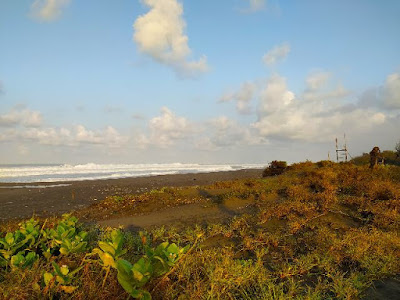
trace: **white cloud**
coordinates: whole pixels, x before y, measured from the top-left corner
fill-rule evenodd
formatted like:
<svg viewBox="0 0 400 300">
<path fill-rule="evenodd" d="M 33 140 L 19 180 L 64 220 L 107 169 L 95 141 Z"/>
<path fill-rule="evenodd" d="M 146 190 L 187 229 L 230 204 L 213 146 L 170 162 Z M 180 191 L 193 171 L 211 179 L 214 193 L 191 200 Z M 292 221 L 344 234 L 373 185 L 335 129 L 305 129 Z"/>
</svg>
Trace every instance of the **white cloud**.
<svg viewBox="0 0 400 300">
<path fill-rule="evenodd" d="M 36 19 L 41 21 L 45 21 L 49 22 L 58 19 L 61 15 L 63 11 L 64 7 L 66 7 L 70 2 L 70 0 L 36 0 L 32 3 L 31 8 L 31 15 Z"/>
<path fill-rule="evenodd" d="M 294 93 L 288 90 L 286 84 L 286 79 L 276 74 L 271 76 L 268 80 L 262 92 L 259 100 L 258 113 L 259 115 L 263 116 L 278 112 L 283 109 L 284 109 L 290 105 L 294 98 Z"/>
<path fill-rule="evenodd" d="M 358 106 L 366 108 L 377 109 L 384 110 L 393 115 L 397 113 L 400 108 L 400 73 L 394 73 L 387 76 L 383 84 L 380 86 L 373 87 L 367 90 L 359 96 L 359 101 Z"/>
<path fill-rule="evenodd" d="M 368 131 L 375 126 L 383 124 L 386 120 L 385 113 L 370 109 L 366 109 L 356 106 L 349 110 L 346 105 L 322 101 L 315 102 L 302 99 L 296 99 L 294 93 L 287 89 L 285 78 L 278 75 L 274 75 L 268 80 L 260 99 L 260 104 L 258 108 L 258 120 L 251 125 L 258 130 L 261 137 L 312 141 L 327 141 L 331 140 L 338 134 L 347 131 L 354 133 L 360 133 Z M 320 88 L 321 84 L 315 84 L 313 88 Z"/>
<path fill-rule="evenodd" d="M 112 148 L 119 147 L 127 142 L 128 138 L 120 134 L 116 129 L 111 126 L 107 126 L 103 131 L 92 131 L 87 129 L 82 125 L 78 125 L 75 128 L 74 142 L 75 141 L 79 143 L 97 144 L 101 144 L 106 145 Z"/>
<path fill-rule="evenodd" d="M 37 111 L 33 111 L 20 107 L 14 107 L 10 112 L 6 114 L 0 115 L 0 127 L 11 127 L 21 125 L 25 127 L 39 127 L 42 122 L 42 117 L 41 113 Z"/>
<path fill-rule="evenodd" d="M 308 94 L 308 98 L 307 100 L 321 100 L 336 99 L 340 99 L 345 97 L 351 94 L 351 91 L 345 89 L 343 85 L 339 84 L 334 88 L 326 91 L 319 94 Z M 307 97 L 306 95 L 303 95 L 303 99 Z"/>
<path fill-rule="evenodd" d="M 40 144 L 56 146 L 57 145 L 64 145 L 71 146 L 74 144 L 72 134 L 70 130 L 63 128 L 58 129 L 56 128 L 32 128 L 19 133 L 18 137 L 23 139 L 36 142 Z"/>
<path fill-rule="evenodd" d="M 335 86 L 331 83 L 332 74 L 328 72 L 315 72 L 309 75 L 306 79 L 306 88 L 302 96 L 303 99 L 309 101 L 321 101 L 331 99 L 340 99 L 345 97 L 349 95 L 351 92 L 344 88 L 340 83 Z"/>
<path fill-rule="evenodd" d="M 177 116 L 170 110 L 166 107 L 161 108 L 161 115 L 150 119 L 148 126 L 150 133 L 149 139 L 144 136 L 141 136 L 140 140 L 142 144 L 151 144 L 156 145 L 162 147 L 166 147 L 174 144 L 176 141 L 184 139 L 192 135 L 195 131 L 194 125 L 190 122 L 186 118 Z"/>
<path fill-rule="evenodd" d="M 252 113 L 251 102 L 255 95 L 256 90 L 256 86 L 254 83 L 250 82 L 244 82 L 240 87 L 238 91 L 233 93 L 226 93 L 220 97 L 219 102 L 237 101 L 236 102 L 236 107 L 237 111 L 241 114 L 248 114 Z"/>
<path fill-rule="evenodd" d="M 208 70 L 207 58 L 203 56 L 196 61 L 190 60 L 191 50 L 188 45 L 188 38 L 184 31 L 186 24 L 182 16 L 183 12 L 182 4 L 175 0 L 143 0 L 143 3 L 150 7 L 150 11 L 147 13 L 138 17 L 134 23 L 134 39 L 140 51 L 151 56 L 154 60 L 171 67 L 181 76 L 193 77 Z"/>
<path fill-rule="evenodd" d="M 42 116 L 40 112 L 30 110 L 21 105 L 17 105 L 9 113 L 0 116 L 0 128 L 4 128 L 0 133 L 0 141 L 6 142 L 9 141 L 22 141 L 26 140 L 45 145 L 62 146 L 78 146 L 84 144 L 94 144 L 105 145 L 111 148 L 117 148 L 126 144 L 130 138 L 120 134 L 115 128 L 108 126 L 101 130 L 92 131 L 81 125 L 73 126 L 72 128 L 42 127 Z"/>
<path fill-rule="evenodd" d="M 56 146 L 78 146 L 84 144 L 106 145 L 111 148 L 117 148 L 125 145 L 128 141 L 128 137 L 121 135 L 117 130 L 110 126 L 108 126 L 103 130 L 93 131 L 86 128 L 82 125 L 78 125 L 73 128 L 74 129 L 62 128 L 31 128 L 17 134 L 23 139 L 37 142 L 40 144 Z"/>
<path fill-rule="evenodd" d="M 266 140 L 256 134 L 253 129 L 242 125 L 235 121 L 225 116 L 221 116 L 206 122 L 206 128 L 205 133 L 208 135 L 203 136 L 196 140 L 195 144 L 196 148 L 203 150 L 216 150 L 224 148 L 229 148 L 233 146 L 243 146 L 256 145 L 261 144 L 266 142 Z"/>
<path fill-rule="evenodd" d="M 313 91 L 318 90 L 325 86 L 327 82 L 331 76 L 331 73 L 327 72 L 317 72 L 310 74 L 306 79 L 306 90 Z"/>
<path fill-rule="evenodd" d="M 287 42 L 283 44 L 278 46 L 276 46 L 269 51 L 264 55 L 262 59 L 265 64 L 269 66 L 271 66 L 277 63 L 278 62 L 282 61 L 286 58 L 290 51 L 290 46 Z"/>
<path fill-rule="evenodd" d="M 400 74 L 398 73 L 394 73 L 387 76 L 387 77 L 383 87 L 382 98 L 383 96 L 383 101 L 384 105 L 388 108 L 396 109 L 400 109 Z"/>
<path fill-rule="evenodd" d="M 0 134 L 0 142 L 8 142 L 14 140 L 17 135 L 17 130 L 14 128 L 8 128 L 6 129 L 1 131 Z"/>
</svg>

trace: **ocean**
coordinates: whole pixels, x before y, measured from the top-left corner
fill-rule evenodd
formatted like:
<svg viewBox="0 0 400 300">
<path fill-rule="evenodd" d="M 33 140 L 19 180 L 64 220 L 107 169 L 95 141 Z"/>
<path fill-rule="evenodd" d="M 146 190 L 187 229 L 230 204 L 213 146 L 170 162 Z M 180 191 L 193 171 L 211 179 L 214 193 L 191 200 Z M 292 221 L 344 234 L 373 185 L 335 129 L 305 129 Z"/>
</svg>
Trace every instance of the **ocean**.
<svg viewBox="0 0 400 300">
<path fill-rule="evenodd" d="M 0 182 L 5 183 L 25 183 L 48 182 L 62 182 L 87 180 L 110 179 L 145 176 L 175 174 L 196 173 L 208 172 L 227 171 L 246 169 L 262 168 L 266 165 L 256 164 L 186 164 L 182 163 L 164 164 L 99 164 L 90 163 L 73 165 L 67 164 L 39 165 L 0 165 Z"/>
</svg>

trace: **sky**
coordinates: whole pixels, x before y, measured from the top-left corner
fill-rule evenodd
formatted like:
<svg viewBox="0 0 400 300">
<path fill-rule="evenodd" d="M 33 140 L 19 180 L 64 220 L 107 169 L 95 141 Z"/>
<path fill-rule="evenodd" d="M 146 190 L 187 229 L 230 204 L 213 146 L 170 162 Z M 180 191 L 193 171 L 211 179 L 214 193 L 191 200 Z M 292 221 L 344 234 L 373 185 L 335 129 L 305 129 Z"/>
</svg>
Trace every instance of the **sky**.
<svg viewBox="0 0 400 300">
<path fill-rule="evenodd" d="M 36 163 L 266 163 L 276 159 L 294 162 L 309 160 L 316 161 L 335 157 L 335 137 L 343 146 L 345 133 L 350 156 L 357 156 L 377 145 L 383 150 L 392 150 L 400 139 L 400 0 L 346 0 L 217 0 L 118 0 L 0 0 L 0 164 Z"/>
</svg>

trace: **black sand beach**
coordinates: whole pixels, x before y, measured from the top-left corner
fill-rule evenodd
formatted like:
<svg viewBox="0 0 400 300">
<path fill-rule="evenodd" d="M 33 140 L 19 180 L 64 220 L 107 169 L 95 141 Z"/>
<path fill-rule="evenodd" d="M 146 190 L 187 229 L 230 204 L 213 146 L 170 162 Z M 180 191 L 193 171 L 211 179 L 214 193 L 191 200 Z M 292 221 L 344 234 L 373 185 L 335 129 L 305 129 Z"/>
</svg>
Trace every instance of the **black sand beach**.
<svg viewBox="0 0 400 300">
<path fill-rule="evenodd" d="M 218 181 L 261 177 L 262 170 L 258 169 L 248 169 L 235 171 L 205 173 L 166 175 L 144 177 L 86 181 L 47 183 L 19 184 L 21 183 L 0 183 L 0 221 L 15 218 L 25 218 L 30 217 L 34 214 L 41 216 L 47 216 L 56 215 L 89 206 L 92 203 L 103 200 L 108 196 L 117 195 L 136 194 L 167 186 L 174 187 L 185 186 L 206 185 Z M 26 185 L 33 186 L 54 185 L 57 184 L 66 184 L 61 186 L 42 188 L 14 188 L 12 187 Z"/>
</svg>

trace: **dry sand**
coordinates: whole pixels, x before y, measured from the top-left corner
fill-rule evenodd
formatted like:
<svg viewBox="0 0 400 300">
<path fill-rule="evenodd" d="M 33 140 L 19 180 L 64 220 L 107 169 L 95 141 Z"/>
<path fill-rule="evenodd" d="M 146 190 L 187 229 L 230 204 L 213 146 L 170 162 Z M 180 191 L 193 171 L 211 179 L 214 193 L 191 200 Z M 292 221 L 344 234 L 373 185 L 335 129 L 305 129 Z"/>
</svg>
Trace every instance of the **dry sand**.
<svg viewBox="0 0 400 300">
<path fill-rule="evenodd" d="M 68 182 L 60 182 L 55 184 L 66 184 L 65 186 L 61 186 L 42 188 L 15 188 L 15 186 L 27 185 L 32 186 L 54 185 L 54 183 L 15 184 L 9 183 L 0 183 L 0 221 L 15 218 L 25 218 L 30 217 L 34 214 L 41 216 L 57 215 L 74 210 L 86 207 L 95 202 L 103 200 L 108 196 L 117 195 L 134 194 L 141 193 L 166 186 L 176 187 L 177 186 L 186 186 L 205 185 L 220 181 L 249 178 L 257 178 L 261 177 L 262 170 L 258 169 L 248 169 L 235 171 L 204 173 L 168 175 L 118 179 Z"/>
</svg>

